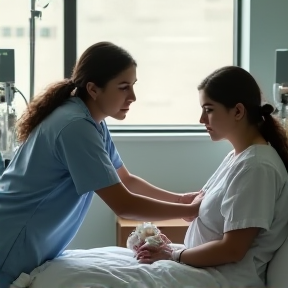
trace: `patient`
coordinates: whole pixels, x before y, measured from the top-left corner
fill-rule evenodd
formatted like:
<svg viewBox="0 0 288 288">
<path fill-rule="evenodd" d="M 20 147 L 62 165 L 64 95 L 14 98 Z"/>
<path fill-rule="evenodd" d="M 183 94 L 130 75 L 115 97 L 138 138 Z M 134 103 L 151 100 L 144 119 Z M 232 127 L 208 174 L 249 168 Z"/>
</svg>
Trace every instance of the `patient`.
<svg viewBox="0 0 288 288">
<path fill-rule="evenodd" d="M 262 104 L 260 89 L 253 77 L 243 69 L 231 66 L 222 68 L 214 72 L 202 81 L 198 88 L 200 104 L 202 108 L 200 123 L 205 125 L 208 133 L 213 141 L 225 139 L 231 143 L 234 149 L 228 154 L 215 172 L 202 189 L 205 193 L 204 199 L 201 204 L 198 217 L 189 226 L 185 239 L 185 248 L 174 251 L 165 243 L 159 246 L 143 245 L 137 252 L 137 258 L 140 263 L 152 263 L 159 260 L 172 260 L 198 268 L 215 267 L 225 277 L 230 281 L 231 287 L 262 287 L 265 281 L 265 276 L 267 265 L 286 238 L 288 233 L 287 225 L 288 219 L 287 213 L 288 201 L 287 171 L 288 167 L 288 143 L 286 134 L 284 129 L 272 115 L 273 107 L 268 104 Z M 203 154 L 203 159 L 209 166 L 209 158 Z"/>
</svg>

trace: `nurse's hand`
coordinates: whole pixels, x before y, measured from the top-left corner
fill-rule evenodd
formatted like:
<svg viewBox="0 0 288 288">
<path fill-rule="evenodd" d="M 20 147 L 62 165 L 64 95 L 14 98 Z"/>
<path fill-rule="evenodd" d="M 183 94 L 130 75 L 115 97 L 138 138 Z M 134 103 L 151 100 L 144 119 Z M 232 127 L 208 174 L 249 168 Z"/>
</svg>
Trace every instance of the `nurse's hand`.
<svg viewBox="0 0 288 288">
<path fill-rule="evenodd" d="M 202 191 L 198 191 L 200 192 L 194 192 L 182 194 L 179 200 L 179 203 L 184 204 L 193 204 L 194 206 L 197 205 L 199 209 L 204 196 L 204 192 Z M 198 212 L 197 215 L 195 215 L 191 217 L 187 218 L 184 218 L 182 219 L 188 222 L 191 222 L 196 218 L 198 217 Z"/>
</svg>

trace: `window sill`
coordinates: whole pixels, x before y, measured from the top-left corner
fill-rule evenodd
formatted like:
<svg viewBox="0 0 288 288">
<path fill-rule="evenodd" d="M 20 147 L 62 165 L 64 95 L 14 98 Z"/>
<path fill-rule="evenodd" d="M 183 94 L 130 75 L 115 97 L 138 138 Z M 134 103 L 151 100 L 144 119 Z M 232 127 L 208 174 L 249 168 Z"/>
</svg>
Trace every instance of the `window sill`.
<svg viewBox="0 0 288 288">
<path fill-rule="evenodd" d="M 206 132 L 183 132 L 185 133 L 179 132 L 172 133 L 166 132 L 162 133 L 156 132 L 138 132 L 132 133 L 134 132 L 128 133 L 129 132 L 124 133 L 118 132 L 111 132 L 111 136 L 113 140 L 119 142 L 119 141 L 128 142 L 126 141 L 133 142 L 148 142 L 155 141 L 155 142 L 159 141 L 163 142 L 164 141 L 170 141 L 168 142 L 175 141 L 181 142 L 186 141 L 205 141 L 210 140 L 210 135 Z"/>
</svg>

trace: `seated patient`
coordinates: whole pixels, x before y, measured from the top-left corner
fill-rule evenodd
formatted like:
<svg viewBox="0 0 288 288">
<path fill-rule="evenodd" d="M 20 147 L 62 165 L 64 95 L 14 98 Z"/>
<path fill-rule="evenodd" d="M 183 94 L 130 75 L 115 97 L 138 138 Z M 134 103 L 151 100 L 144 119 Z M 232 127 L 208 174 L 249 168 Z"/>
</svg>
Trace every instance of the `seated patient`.
<svg viewBox="0 0 288 288">
<path fill-rule="evenodd" d="M 185 248 L 173 252 L 166 243 L 159 248 L 144 245 L 137 252 L 137 257 L 141 263 L 151 263 L 158 260 L 168 259 L 196 267 L 214 267 L 224 275 L 230 282 L 232 287 L 262 287 L 265 282 L 265 276 L 267 265 L 286 238 L 288 233 L 287 223 L 288 191 L 287 181 L 288 157 L 288 144 L 285 130 L 271 114 L 274 110 L 270 104 L 261 104 L 261 91 L 253 77 L 246 71 L 238 67 L 231 66 L 218 69 L 202 81 L 198 88 L 200 104 L 202 108 L 200 123 L 204 124 L 213 141 L 225 139 L 232 144 L 234 149 L 228 154 L 215 172 L 202 189 L 205 193 L 199 212 L 199 216 L 189 226 L 185 239 Z M 209 158 L 203 154 L 203 159 L 209 166 Z"/>
</svg>

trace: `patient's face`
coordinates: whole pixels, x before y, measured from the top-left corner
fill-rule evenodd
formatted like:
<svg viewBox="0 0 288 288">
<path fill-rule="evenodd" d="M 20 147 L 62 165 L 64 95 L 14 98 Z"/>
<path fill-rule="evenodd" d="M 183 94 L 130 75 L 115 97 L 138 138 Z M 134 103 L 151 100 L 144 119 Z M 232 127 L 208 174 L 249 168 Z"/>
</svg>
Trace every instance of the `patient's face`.
<svg viewBox="0 0 288 288">
<path fill-rule="evenodd" d="M 203 90 L 199 90 L 199 101 L 202 108 L 202 111 L 200 119 L 200 123 L 205 125 L 208 133 L 209 133 L 212 140 L 215 141 L 221 140 L 227 138 L 228 136 L 235 127 L 235 119 L 234 115 L 232 111 L 228 109 L 223 105 L 210 99 Z"/>
</svg>

